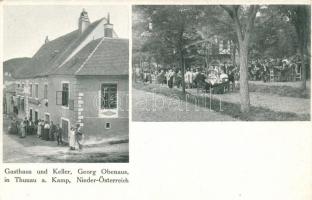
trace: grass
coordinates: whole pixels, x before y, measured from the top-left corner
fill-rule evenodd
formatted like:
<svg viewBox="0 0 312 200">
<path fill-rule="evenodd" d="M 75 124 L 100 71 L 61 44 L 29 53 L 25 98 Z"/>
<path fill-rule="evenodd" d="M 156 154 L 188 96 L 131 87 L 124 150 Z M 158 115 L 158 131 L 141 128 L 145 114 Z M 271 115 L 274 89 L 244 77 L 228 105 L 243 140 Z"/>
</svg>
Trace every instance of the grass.
<svg viewBox="0 0 312 200">
<path fill-rule="evenodd" d="M 251 83 L 249 83 L 249 91 L 252 92 L 258 92 L 270 94 L 274 94 L 276 95 L 288 97 L 303 98 L 309 99 L 310 98 L 310 94 L 309 89 L 304 90 L 297 88 L 296 88 L 289 86 L 274 86 L 258 85 Z"/>
<path fill-rule="evenodd" d="M 215 111 L 223 114 L 228 115 L 236 119 L 246 121 L 306 121 L 310 120 L 310 115 L 307 114 L 301 115 L 295 113 L 285 112 L 277 112 L 266 108 L 260 107 L 251 106 L 249 114 L 245 114 L 240 111 L 240 105 L 235 103 L 226 102 L 222 101 L 222 111 L 220 111 L 220 105 L 218 100 L 211 98 L 211 109 Z M 155 92 L 156 94 L 160 94 L 165 96 L 178 98 L 187 102 L 198 105 L 198 106 L 208 108 L 210 107 L 210 98 L 206 96 L 202 95 L 193 95 L 189 93 L 183 94 L 181 90 L 176 88 L 172 89 L 165 87 L 159 87 L 155 88 L 155 85 L 146 85 L 138 83 L 132 85 L 134 88 L 148 92 Z"/>
</svg>

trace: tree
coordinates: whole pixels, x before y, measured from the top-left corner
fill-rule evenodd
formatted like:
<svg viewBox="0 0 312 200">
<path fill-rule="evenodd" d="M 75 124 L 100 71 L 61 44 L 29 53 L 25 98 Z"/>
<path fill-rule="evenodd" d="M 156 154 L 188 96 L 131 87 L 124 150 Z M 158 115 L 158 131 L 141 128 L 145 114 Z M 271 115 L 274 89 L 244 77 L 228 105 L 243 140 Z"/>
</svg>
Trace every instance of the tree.
<svg viewBox="0 0 312 200">
<path fill-rule="evenodd" d="M 285 18 L 279 11 L 277 5 L 271 5 L 267 6 L 261 6 L 257 15 L 255 23 L 251 41 L 250 48 L 252 48 L 252 52 L 250 52 L 250 58 L 253 58 L 253 56 L 257 56 L 257 58 L 276 58 L 291 57 L 296 54 L 296 50 L 298 46 L 297 38 L 295 28 Z"/>
<path fill-rule="evenodd" d="M 185 63 L 184 65 L 188 52 L 188 44 L 192 43 L 199 38 L 196 29 L 194 28 L 196 25 L 198 14 L 195 6 L 181 6 L 177 5 L 163 6 L 158 6 L 154 5 L 152 6 L 135 6 L 136 10 L 140 10 L 145 17 L 147 23 L 151 24 L 150 30 L 148 30 L 150 33 L 150 38 L 146 41 L 142 47 L 142 49 L 151 53 L 156 60 L 164 63 L 174 65 L 172 64 L 177 63 L 178 69 L 182 70 L 181 71 L 182 77 L 182 90 L 185 94 L 185 79 L 184 81 Z"/>
<path fill-rule="evenodd" d="M 254 26 L 254 23 L 259 6 L 255 5 L 248 6 L 244 7 L 238 5 L 230 6 L 224 6 L 220 6 L 226 11 L 232 20 L 238 41 L 239 49 L 240 76 L 240 89 L 241 111 L 244 113 L 248 113 L 250 110 L 250 102 L 248 82 L 248 46 L 250 41 L 250 37 Z"/>
<path fill-rule="evenodd" d="M 285 15 L 294 26 L 296 30 L 298 40 L 299 44 L 299 50 L 301 59 L 302 81 L 302 89 L 306 89 L 306 75 L 307 77 L 306 61 L 305 56 L 308 56 L 308 44 L 310 40 L 310 6 L 304 5 L 295 5 L 293 6 L 280 6 L 279 8 L 281 12 Z"/>
</svg>

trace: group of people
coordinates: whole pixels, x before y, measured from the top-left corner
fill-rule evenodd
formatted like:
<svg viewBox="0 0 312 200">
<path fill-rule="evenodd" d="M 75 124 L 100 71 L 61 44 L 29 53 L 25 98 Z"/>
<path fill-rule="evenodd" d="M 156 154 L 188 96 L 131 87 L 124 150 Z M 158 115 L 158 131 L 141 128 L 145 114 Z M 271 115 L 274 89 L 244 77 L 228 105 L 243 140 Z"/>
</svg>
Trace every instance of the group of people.
<svg viewBox="0 0 312 200">
<path fill-rule="evenodd" d="M 196 67 L 194 66 L 187 68 L 184 74 L 185 86 L 187 88 L 204 88 L 207 92 L 210 88 L 214 88 L 218 86 L 228 86 L 227 83 L 232 83 L 234 88 L 235 76 L 237 76 L 236 71 L 234 66 L 230 65 L 225 65 L 219 66 L 215 65 L 207 68 Z M 156 71 L 150 72 L 152 71 L 143 71 L 141 74 L 142 79 L 141 79 L 143 83 L 152 83 L 152 82 L 164 85 L 167 85 L 170 89 L 175 87 L 180 88 L 182 85 L 182 80 L 183 76 L 181 70 L 174 68 L 169 69 L 163 69 Z"/>
<path fill-rule="evenodd" d="M 270 76 L 279 77 L 273 80 L 274 81 L 296 81 L 295 74 L 300 73 L 301 61 L 299 56 L 293 56 L 288 58 L 278 58 L 252 59 L 248 64 L 248 74 L 249 80 L 266 82 L 271 81 Z M 233 87 L 235 87 L 235 81 L 238 80 L 240 75 L 238 65 L 227 62 L 223 63 L 212 64 L 208 67 L 198 67 L 193 66 L 186 68 L 184 77 L 186 88 L 211 87 L 226 83 L 232 83 Z M 179 88 L 182 86 L 182 76 L 181 70 L 173 66 L 165 69 L 149 70 L 137 69 L 135 73 L 137 78 L 138 78 L 144 83 L 151 83 L 166 84 L 170 88 L 176 87 Z"/>
<path fill-rule="evenodd" d="M 294 73 L 299 70 L 298 66 L 299 68 L 301 66 L 301 62 L 299 57 L 297 56 L 296 56 L 288 58 L 284 57 L 282 60 L 282 58 L 278 58 L 272 59 L 274 58 L 257 59 L 251 60 L 248 65 L 248 68 L 249 80 L 257 81 L 261 81 L 268 82 L 270 79 L 270 73 L 273 73 L 274 76 L 279 77 L 278 81 L 293 81 L 295 80 Z"/>
<path fill-rule="evenodd" d="M 13 117 L 12 119 L 11 117 L 11 123 L 9 127 L 9 133 L 11 134 L 15 134 L 19 135 L 20 138 L 24 138 L 29 135 L 37 135 L 37 137 L 47 141 L 56 141 L 58 146 L 59 145 L 63 145 L 64 144 L 63 139 L 64 134 L 63 130 L 60 126 L 59 124 L 54 125 L 53 121 L 48 122 L 40 119 L 35 121 L 29 120 L 25 117 L 24 119 L 20 121 Z M 68 136 L 68 142 L 70 149 L 70 150 L 81 149 L 82 149 L 82 145 L 81 143 L 83 134 L 82 133 L 81 129 L 80 124 L 77 124 L 76 127 L 71 127 Z"/>
</svg>

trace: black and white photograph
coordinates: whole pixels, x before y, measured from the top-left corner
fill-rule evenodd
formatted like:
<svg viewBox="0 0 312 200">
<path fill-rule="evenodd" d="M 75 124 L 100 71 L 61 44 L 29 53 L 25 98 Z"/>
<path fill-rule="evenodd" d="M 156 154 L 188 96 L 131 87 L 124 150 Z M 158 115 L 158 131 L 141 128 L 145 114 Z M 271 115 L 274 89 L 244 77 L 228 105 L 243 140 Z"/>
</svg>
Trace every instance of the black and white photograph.
<svg viewBox="0 0 312 200">
<path fill-rule="evenodd" d="M 3 163 L 69 163 L 73 162 L 86 163 L 129 163 L 129 110 L 128 106 L 129 76 L 129 7 L 120 5 L 116 6 L 110 5 L 78 5 L 9 5 L 3 6 L 3 129 Z"/>
<path fill-rule="evenodd" d="M 0 0 L 0 56 L 2 60 L 0 122 L 0 200 L 53 200 L 57 199 L 94 200 L 298 200 L 312 200 L 311 45 L 311 0 L 273 0 L 267 1 L 251 0 L 222 1 L 206 0 Z"/>
<path fill-rule="evenodd" d="M 132 121 L 278 121 L 310 121 L 310 60 L 311 56 L 310 29 L 310 5 L 133 5 L 132 11 Z"/>
</svg>

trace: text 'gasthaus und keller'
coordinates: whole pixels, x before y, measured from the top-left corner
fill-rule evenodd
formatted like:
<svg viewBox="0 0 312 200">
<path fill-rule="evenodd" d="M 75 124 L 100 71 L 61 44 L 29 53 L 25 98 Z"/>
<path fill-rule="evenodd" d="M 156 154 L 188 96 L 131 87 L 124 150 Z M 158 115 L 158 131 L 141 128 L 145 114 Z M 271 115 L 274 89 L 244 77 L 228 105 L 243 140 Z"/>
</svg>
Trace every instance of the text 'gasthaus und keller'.
<svg viewBox="0 0 312 200">
<path fill-rule="evenodd" d="M 129 183 L 129 172 L 126 170 L 115 170 L 106 168 L 93 170 L 84 168 L 71 169 L 61 168 L 54 168 L 32 169 L 10 168 L 4 168 L 4 182 L 7 183 L 54 183 L 58 184 L 87 183 L 107 183 L 114 184 Z"/>
</svg>

